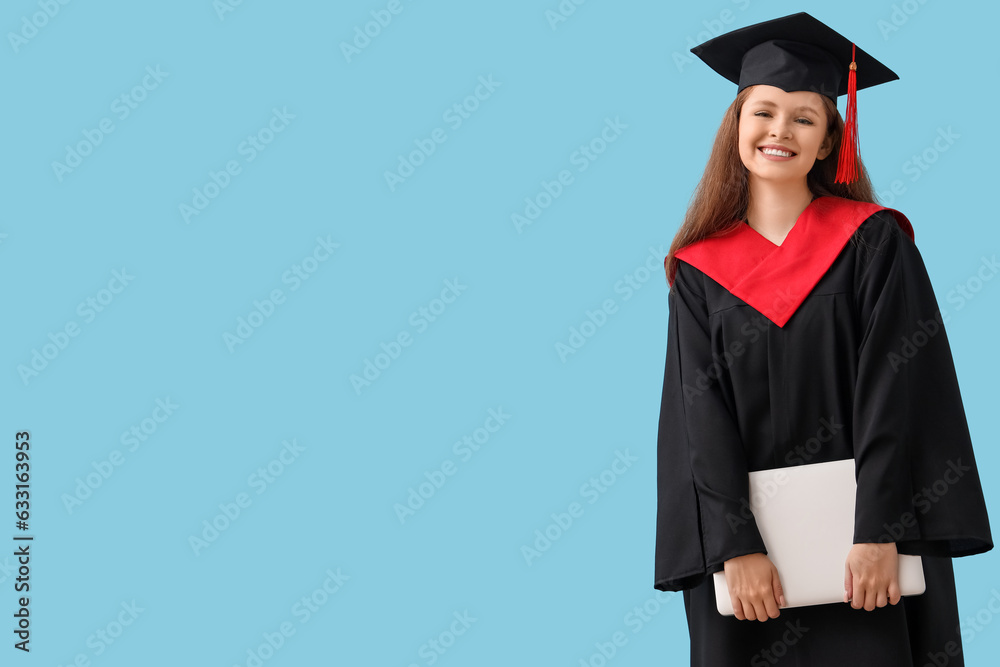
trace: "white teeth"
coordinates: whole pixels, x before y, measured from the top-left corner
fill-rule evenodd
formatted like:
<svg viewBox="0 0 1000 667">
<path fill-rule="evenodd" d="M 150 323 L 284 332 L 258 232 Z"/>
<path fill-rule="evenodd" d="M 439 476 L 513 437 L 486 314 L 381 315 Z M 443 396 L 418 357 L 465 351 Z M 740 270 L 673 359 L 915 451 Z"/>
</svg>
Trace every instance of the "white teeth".
<svg viewBox="0 0 1000 667">
<path fill-rule="evenodd" d="M 766 154 L 771 155 L 785 157 L 792 157 L 793 153 L 776 149 L 768 148 L 761 148 L 762 152 Z"/>
</svg>

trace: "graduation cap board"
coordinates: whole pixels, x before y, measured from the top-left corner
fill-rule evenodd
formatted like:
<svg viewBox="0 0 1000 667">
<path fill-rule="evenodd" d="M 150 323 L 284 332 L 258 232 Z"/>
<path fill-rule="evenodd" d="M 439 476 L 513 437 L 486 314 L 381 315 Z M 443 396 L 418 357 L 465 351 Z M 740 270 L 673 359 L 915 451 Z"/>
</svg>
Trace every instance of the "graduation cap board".
<svg viewBox="0 0 1000 667">
<path fill-rule="evenodd" d="M 836 180 L 847 183 L 856 180 L 858 175 L 854 158 L 857 153 L 857 130 L 856 91 L 898 79 L 895 73 L 849 40 L 807 13 L 802 12 L 738 29 L 711 39 L 690 50 L 723 77 L 738 84 L 738 92 L 750 86 L 761 84 L 775 86 L 787 92 L 809 91 L 824 95 L 836 102 L 838 96 L 848 94 L 847 111 Z"/>
</svg>

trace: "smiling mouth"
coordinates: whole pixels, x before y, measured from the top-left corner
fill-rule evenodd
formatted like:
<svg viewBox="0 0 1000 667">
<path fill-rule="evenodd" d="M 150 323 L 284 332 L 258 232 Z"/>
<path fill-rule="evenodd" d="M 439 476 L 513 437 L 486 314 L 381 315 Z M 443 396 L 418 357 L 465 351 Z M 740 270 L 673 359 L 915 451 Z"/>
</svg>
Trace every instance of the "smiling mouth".
<svg viewBox="0 0 1000 667">
<path fill-rule="evenodd" d="M 789 151 L 771 148 L 763 147 L 758 149 L 758 150 L 767 155 L 779 157 L 793 157 L 796 153 Z"/>
</svg>

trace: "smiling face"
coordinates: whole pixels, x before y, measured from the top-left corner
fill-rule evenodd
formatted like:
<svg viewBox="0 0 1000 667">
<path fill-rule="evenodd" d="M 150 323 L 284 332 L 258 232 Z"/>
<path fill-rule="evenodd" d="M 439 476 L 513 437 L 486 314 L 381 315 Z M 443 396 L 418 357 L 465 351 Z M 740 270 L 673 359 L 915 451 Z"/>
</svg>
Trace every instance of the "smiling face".
<svg viewBox="0 0 1000 667">
<path fill-rule="evenodd" d="M 751 184 L 756 179 L 778 182 L 805 180 L 816 159 L 825 159 L 832 150 L 833 138 L 827 134 L 828 117 L 820 94 L 808 91 L 787 92 L 774 86 L 756 84 L 750 92 L 741 109 L 738 129 L 740 158 L 748 170 Z"/>
</svg>

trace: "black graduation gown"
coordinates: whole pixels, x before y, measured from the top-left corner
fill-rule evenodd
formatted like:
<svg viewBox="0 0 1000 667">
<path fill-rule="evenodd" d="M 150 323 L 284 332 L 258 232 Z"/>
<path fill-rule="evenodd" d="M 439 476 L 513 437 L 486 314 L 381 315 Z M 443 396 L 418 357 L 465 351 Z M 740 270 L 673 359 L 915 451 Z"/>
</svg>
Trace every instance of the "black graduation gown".
<svg viewBox="0 0 1000 667">
<path fill-rule="evenodd" d="M 772 665 L 818 667 L 852 665 L 922 667 L 925 663 L 964 666 L 952 557 L 982 553 L 994 546 L 949 344 L 933 290 L 906 218 L 896 210 L 824 196 L 808 206 L 779 247 L 744 224 L 724 239 L 708 240 L 679 263 L 669 294 L 668 341 L 658 437 L 655 589 L 682 591 L 691 639 L 691 665 L 713 667 Z M 855 458 L 857 489 L 854 543 L 896 541 L 898 552 L 923 555 L 926 592 L 868 612 L 843 603 L 781 609 L 779 618 L 759 622 L 718 614 L 712 576 L 728 558 L 767 550 L 745 504 L 749 471 L 844 459 Z"/>
</svg>

